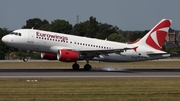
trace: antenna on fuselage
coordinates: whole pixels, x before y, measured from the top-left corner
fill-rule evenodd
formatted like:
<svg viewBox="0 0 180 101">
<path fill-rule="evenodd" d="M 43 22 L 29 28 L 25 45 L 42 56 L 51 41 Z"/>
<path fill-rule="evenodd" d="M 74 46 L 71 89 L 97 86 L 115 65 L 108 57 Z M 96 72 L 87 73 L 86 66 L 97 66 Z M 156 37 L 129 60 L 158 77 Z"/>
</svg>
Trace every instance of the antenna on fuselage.
<svg viewBox="0 0 180 101">
<path fill-rule="evenodd" d="M 33 29 L 34 29 L 34 27 L 30 28 Z"/>
</svg>

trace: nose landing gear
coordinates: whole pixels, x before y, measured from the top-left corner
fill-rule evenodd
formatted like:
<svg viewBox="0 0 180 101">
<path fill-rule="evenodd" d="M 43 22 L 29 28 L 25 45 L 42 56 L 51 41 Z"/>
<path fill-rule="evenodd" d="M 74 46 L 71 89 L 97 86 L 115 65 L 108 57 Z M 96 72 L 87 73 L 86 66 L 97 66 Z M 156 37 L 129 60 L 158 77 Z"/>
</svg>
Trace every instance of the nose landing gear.
<svg viewBox="0 0 180 101">
<path fill-rule="evenodd" d="M 24 62 L 27 62 L 29 59 L 29 55 L 30 51 L 28 49 L 25 56 L 23 59 Z"/>
<path fill-rule="evenodd" d="M 29 58 L 28 57 L 24 57 L 23 60 L 25 62 L 27 62 Z"/>
</svg>

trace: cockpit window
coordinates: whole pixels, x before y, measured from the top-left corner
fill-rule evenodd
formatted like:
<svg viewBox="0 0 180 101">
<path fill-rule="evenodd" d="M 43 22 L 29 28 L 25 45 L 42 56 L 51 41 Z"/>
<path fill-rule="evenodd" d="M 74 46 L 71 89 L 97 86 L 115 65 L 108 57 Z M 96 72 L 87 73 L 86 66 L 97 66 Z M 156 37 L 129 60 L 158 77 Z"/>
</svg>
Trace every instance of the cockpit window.
<svg viewBox="0 0 180 101">
<path fill-rule="evenodd" d="M 15 33 L 15 35 L 18 35 L 18 33 Z"/>
<path fill-rule="evenodd" d="M 15 32 L 11 32 L 10 34 L 14 35 L 21 36 L 21 33 Z"/>
<path fill-rule="evenodd" d="M 13 35 L 15 33 L 13 32 L 9 33 Z"/>
</svg>

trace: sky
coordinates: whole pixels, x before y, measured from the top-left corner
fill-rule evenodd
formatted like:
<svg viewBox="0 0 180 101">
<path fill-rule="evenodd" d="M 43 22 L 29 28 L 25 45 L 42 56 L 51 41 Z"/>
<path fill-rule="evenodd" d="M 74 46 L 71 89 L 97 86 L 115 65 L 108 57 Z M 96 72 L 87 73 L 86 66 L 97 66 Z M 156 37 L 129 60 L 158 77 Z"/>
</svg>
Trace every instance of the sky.
<svg viewBox="0 0 180 101">
<path fill-rule="evenodd" d="M 160 20 L 164 18 L 171 19 L 172 23 L 171 28 L 178 30 L 180 30 L 180 0 L 0 0 L 0 28 L 6 28 L 9 30 L 13 30 L 22 28 L 23 25 L 26 25 L 26 20 L 34 18 L 39 18 L 42 20 L 46 19 L 50 22 L 55 20 L 58 19 L 69 21 L 70 24 L 75 25 L 77 22 L 77 14 L 79 17 L 79 22 L 83 22 L 90 19 L 88 18 L 91 16 L 95 17 L 98 22 L 110 24 L 117 27 L 122 30 L 148 30 L 155 26 Z"/>
</svg>

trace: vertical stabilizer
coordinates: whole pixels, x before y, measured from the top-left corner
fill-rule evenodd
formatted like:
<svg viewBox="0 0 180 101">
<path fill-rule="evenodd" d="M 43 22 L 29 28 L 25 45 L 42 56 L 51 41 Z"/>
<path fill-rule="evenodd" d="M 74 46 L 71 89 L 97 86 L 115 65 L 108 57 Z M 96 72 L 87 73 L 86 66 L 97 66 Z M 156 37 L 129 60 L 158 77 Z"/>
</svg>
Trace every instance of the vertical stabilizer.
<svg viewBox="0 0 180 101">
<path fill-rule="evenodd" d="M 147 45 L 155 49 L 160 50 L 161 50 L 165 40 L 166 36 L 168 33 L 168 31 L 170 27 L 172 21 L 168 19 L 162 19 L 159 23 L 146 34 L 138 43 L 137 41 L 137 45 Z"/>
</svg>

